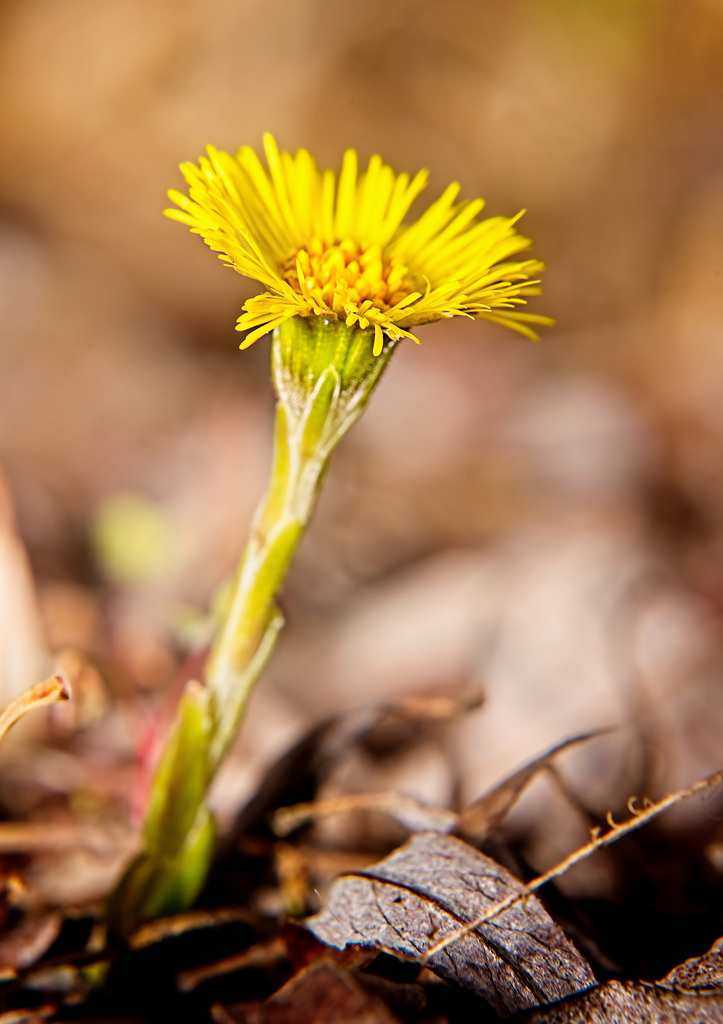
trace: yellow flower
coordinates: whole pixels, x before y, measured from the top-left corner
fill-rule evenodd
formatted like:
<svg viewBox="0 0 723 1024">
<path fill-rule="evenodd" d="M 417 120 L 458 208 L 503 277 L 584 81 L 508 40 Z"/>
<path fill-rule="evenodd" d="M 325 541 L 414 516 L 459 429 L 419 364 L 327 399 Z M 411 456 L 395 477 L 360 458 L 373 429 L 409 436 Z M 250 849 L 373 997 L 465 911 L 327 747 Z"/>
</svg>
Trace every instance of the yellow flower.
<svg viewBox="0 0 723 1024">
<path fill-rule="evenodd" d="M 180 167 L 189 186 L 189 197 L 172 189 L 168 196 L 181 208 L 166 211 L 167 215 L 186 224 L 239 273 L 261 282 L 269 290 L 246 301 L 236 329 L 249 331 L 241 349 L 293 316 L 346 320 L 347 326 L 374 327 L 374 355 L 381 353 L 384 335 L 417 339 L 409 328 L 455 316 L 482 318 L 510 327 L 534 339 L 538 337 L 529 324 L 550 324 L 549 318 L 516 310 L 529 295 L 539 294 L 535 277 L 544 267 L 538 260 L 509 260 L 532 244 L 514 229 L 519 216 L 478 219 L 483 200 L 456 202 L 459 186 L 453 183 L 413 224 L 405 225 L 402 220 L 427 183 L 427 172 L 395 174 L 376 154 L 360 176 L 355 150 L 346 151 L 338 181 L 333 171 L 319 171 L 312 156 L 304 149 L 293 155 L 279 150 L 271 134 L 264 137 L 268 172 L 250 147 L 243 147 L 235 157 L 211 146 L 198 165 L 186 162 Z"/>
</svg>

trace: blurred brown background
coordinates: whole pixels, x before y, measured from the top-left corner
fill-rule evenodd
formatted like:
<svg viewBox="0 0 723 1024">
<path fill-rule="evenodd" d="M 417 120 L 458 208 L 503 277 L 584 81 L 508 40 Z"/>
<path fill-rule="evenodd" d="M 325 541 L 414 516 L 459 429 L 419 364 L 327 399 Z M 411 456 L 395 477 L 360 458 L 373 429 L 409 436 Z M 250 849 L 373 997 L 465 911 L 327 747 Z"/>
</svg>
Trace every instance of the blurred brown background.
<svg viewBox="0 0 723 1024">
<path fill-rule="evenodd" d="M 98 694 L 78 706 L 74 728 L 91 723 L 77 754 L 65 753 L 69 792 L 101 790 L 102 765 L 133 756 L 145 718 L 171 684 L 191 640 L 203 637 L 203 611 L 236 560 L 267 472 L 271 416 L 267 339 L 241 354 L 233 322 L 254 286 L 220 265 L 198 239 L 161 217 L 167 187 L 180 187 L 179 161 L 196 158 L 208 142 L 232 151 L 272 130 L 283 148 L 309 147 L 323 166 L 337 165 L 344 146 L 380 153 L 398 170 L 431 167 L 431 197 L 454 179 L 493 214 L 529 209 L 522 226 L 547 264 L 544 295 L 533 307 L 558 321 L 537 346 L 488 324 L 455 322 L 422 330 L 423 345 L 402 347 L 366 416 L 335 458 L 326 493 L 283 598 L 289 626 L 255 701 L 236 764 L 217 794 L 222 811 L 238 807 L 270 758 L 311 721 L 338 709 L 399 694 L 482 687 L 486 703 L 458 727 L 446 751 L 422 750 L 383 783 L 438 803 L 469 798 L 550 743 L 599 724 L 625 727 L 579 761 L 579 781 L 607 807 L 614 793 L 681 784 L 723 762 L 721 611 L 723 607 L 723 7 L 719 0 L 368 0 L 362 5 L 333 0 L 5 0 L 0 9 L 0 301 L 1 305 L 0 458 L 7 483 L 0 542 L 0 679 L 4 700 L 45 673 L 56 653 L 70 647 L 96 659 L 112 699 L 130 710 L 115 718 Z"/>
</svg>

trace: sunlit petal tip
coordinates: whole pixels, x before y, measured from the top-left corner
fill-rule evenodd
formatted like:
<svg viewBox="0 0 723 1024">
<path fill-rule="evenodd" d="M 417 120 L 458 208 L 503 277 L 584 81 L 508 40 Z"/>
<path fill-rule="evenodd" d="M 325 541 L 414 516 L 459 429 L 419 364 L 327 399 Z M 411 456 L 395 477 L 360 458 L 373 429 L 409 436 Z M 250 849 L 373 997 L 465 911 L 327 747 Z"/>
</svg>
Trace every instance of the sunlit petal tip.
<svg viewBox="0 0 723 1024">
<path fill-rule="evenodd" d="M 171 208 L 163 209 L 163 215 L 170 219 L 178 221 L 190 227 L 193 227 L 193 219 L 186 213 L 178 209 Z"/>
<path fill-rule="evenodd" d="M 269 333 L 273 326 L 273 324 L 264 324 L 264 325 L 249 333 L 240 344 L 239 348 L 243 350 L 249 347 L 265 334 Z"/>
<path fill-rule="evenodd" d="M 267 132 L 263 134 L 263 144 L 265 153 L 270 165 L 273 160 L 278 160 L 280 153 L 274 136 L 271 133 Z"/>
</svg>

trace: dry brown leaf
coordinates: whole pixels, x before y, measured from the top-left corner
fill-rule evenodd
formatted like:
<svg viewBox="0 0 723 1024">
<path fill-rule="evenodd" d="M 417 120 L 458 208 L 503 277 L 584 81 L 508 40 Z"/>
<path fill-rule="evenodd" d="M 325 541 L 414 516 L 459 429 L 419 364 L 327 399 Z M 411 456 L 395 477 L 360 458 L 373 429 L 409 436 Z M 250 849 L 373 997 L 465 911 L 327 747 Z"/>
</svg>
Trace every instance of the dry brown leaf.
<svg viewBox="0 0 723 1024">
<path fill-rule="evenodd" d="M 392 792 L 355 793 L 282 807 L 275 812 L 271 820 L 272 828 L 276 836 L 285 837 L 298 828 L 317 820 L 360 810 L 373 811 L 388 815 L 409 832 L 431 831 L 456 834 L 465 841 L 476 844 L 486 837 L 507 815 L 525 788 L 539 772 L 548 767 L 556 756 L 573 746 L 606 733 L 609 730 L 597 730 L 563 741 L 521 768 L 474 802 L 459 815 L 447 809 L 430 806 L 411 797 Z"/>
<path fill-rule="evenodd" d="M 242 906 L 209 910 L 200 909 L 150 921 L 140 927 L 129 939 L 129 946 L 134 949 L 142 949 L 155 944 L 192 931 L 215 927 L 237 922 L 250 923 L 254 920 L 253 914 Z"/>
<path fill-rule="evenodd" d="M 22 717 L 30 711 L 60 701 L 67 701 L 70 697 L 70 689 L 64 679 L 59 676 L 55 676 L 38 684 L 16 697 L 4 710 L 0 715 L 0 739 L 2 739 L 9 729 Z"/>
<path fill-rule="evenodd" d="M 699 992 L 707 990 L 717 990 L 723 992 L 723 936 L 712 945 L 708 952 L 701 957 L 693 958 L 687 960 L 672 970 L 656 984 L 660 987 L 667 987 L 674 990 L 693 990 Z"/>
<path fill-rule="evenodd" d="M 496 828 L 509 812 L 527 786 L 539 772 L 548 767 L 555 757 L 564 751 L 574 746 L 607 733 L 608 729 L 601 729 L 573 737 L 558 744 L 516 771 L 472 803 L 460 814 L 455 833 L 472 843 L 479 843 Z"/>
<path fill-rule="evenodd" d="M 11 852 L 36 852 L 47 851 L 56 852 L 62 850 L 82 848 L 104 855 L 112 854 L 119 847 L 120 839 L 109 830 L 72 821 L 59 822 L 47 821 L 38 821 L 16 822 L 0 822 L 0 853 Z"/>
<path fill-rule="evenodd" d="M 520 1015 L 518 1019 L 526 1024 L 616 1024 L 623 1021 L 627 1024 L 718 1024 L 723 1018 L 723 937 L 717 940 L 708 952 L 701 957 L 689 959 L 669 972 L 664 978 L 654 984 L 613 981 L 581 995 L 566 1000 L 559 1005 Z"/>
<path fill-rule="evenodd" d="M 249 948 L 231 956 L 220 959 L 212 963 L 203 965 L 179 972 L 176 978 L 176 983 L 179 991 L 188 992 L 210 979 L 243 969 L 264 967 L 277 962 L 287 956 L 287 944 L 281 936 L 274 936 L 270 941 L 257 943 Z"/>
<path fill-rule="evenodd" d="M 607 816 L 608 832 L 602 833 L 600 827 L 592 830 L 590 841 L 569 855 L 565 859 L 524 885 L 520 883 L 517 890 L 488 907 L 468 922 L 433 944 L 427 951 L 427 960 L 431 962 L 439 953 L 463 939 L 478 927 L 498 918 L 508 910 L 553 880 L 561 877 L 571 869 L 602 849 L 617 842 L 622 838 L 653 820 L 665 811 L 695 796 L 723 783 L 723 769 L 705 778 L 700 779 L 683 789 L 667 795 L 656 803 L 644 801 L 644 808 L 637 807 L 637 798 L 631 797 L 627 803 L 632 817 L 620 823 L 615 822 L 610 812 Z"/>
<path fill-rule="evenodd" d="M 369 870 L 341 877 L 334 886 L 326 909 L 306 923 L 316 937 L 330 946 L 342 949 L 349 945 L 371 946 L 407 959 L 426 963 L 436 974 L 483 997 L 502 1015 L 557 1000 L 596 984 L 591 968 L 534 897 L 526 896 L 485 924 L 465 934 L 461 941 L 427 958 L 429 947 L 471 921 L 482 912 L 523 889 L 522 884 L 504 868 L 459 839 L 435 833 L 421 833 Z"/>
<path fill-rule="evenodd" d="M 31 965 L 45 953 L 59 935 L 62 924 L 62 915 L 54 910 L 39 917 L 27 919 L 5 935 L 0 943 L 0 967 L 16 971 Z"/>
<path fill-rule="evenodd" d="M 360 810 L 372 811 L 387 814 L 410 832 L 425 831 L 449 832 L 459 819 L 453 811 L 427 805 L 411 797 L 391 792 L 351 794 L 283 807 L 272 816 L 272 827 L 276 835 L 283 837 L 301 826 L 323 818 Z"/>
<path fill-rule="evenodd" d="M 693 994 L 666 990 L 650 984 L 612 982 L 568 1000 L 558 1006 L 546 1007 L 520 1017 L 519 1021 L 528 1024 L 705 1024 L 719 1024 L 723 1019 L 723 994 Z"/>
<path fill-rule="evenodd" d="M 267 1001 L 227 1008 L 218 1006 L 213 1008 L 212 1015 L 217 1024 L 343 1024 L 398 1024 L 398 1019 L 381 999 L 366 990 L 350 972 L 327 961 L 319 961 L 300 972 Z"/>
<path fill-rule="evenodd" d="M 56 1013 L 58 1009 L 57 1005 L 51 1004 L 45 1004 L 38 1007 L 8 1011 L 0 1014 L 0 1024 L 42 1024 L 49 1017 Z"/>
<path fill-rule="evenodd" d="M 282 835 L 286 835 L 298 826 L 292 819 L 297 805 L 309 806 L 309 797 L 313 796 L 338 761 L 357 745 L 370 741 L 378 730 L 396 732 L 401 745 L 410 739 L 417 742 L 430 726 L 444 724 L 453 718 L 467 713 L 477 706 L 479 696 L 476 691 L 465 694 L 457 701 L 446 698 L 428 698 L 406 699 L 394 704 L 370 706 L 336 715 L 314 726 L 277 760 L 266 773 L 258 790 L 238 815 L 225 840 L 226 847 L 230 849 L 243 837 L 260 832 L 268 834 L 270 817 L 278 808 L 282 809 L 275 822 L 281 822 Z M 422 825 L 422 804 L 415 811 L 409 802 L 407 806 L 407 817 L 417 829 Z M 303 825 L 310 816 L 305 811 L 298 823 Z M 447 812 L 441 810 L 446 825 L 456 819 L 446 818 Z M 429 808 L 425 828 L 429 826 L 429 815 L 439 815 Z M 399 814 L 403 816 L 400 798 L 396 797 Z M 285 820 L 284 810 L 287 806 L 290 817 Z"/>
</svg>

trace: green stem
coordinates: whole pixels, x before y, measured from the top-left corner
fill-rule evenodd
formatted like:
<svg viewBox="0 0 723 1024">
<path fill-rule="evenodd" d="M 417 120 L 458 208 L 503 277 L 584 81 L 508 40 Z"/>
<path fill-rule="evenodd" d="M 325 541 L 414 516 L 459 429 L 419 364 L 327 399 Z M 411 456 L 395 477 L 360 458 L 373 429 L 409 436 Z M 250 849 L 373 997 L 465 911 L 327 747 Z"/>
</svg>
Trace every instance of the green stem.
<svg viewBox="0 0 723 1024">
<path fill-rule="evenodd" d="M 312 322 L 292 320 L 274 332 L 272 359 L 274 381 L 278 397 L 271 478 L 266 494 L 256 513 L 248 545 L 239 566 L 230 609 L 215 642 L 206 671 L 206 682 L 210 693 L 214 735 L 211 746 L 211 772 L 216 772 L 237 732 L 253 687 L 272 651 L 283 621 L 275 601 L 312 513 L 328 463 L 335 446 L 361 414 L 396 345 L 389 341 L 380 357 L 371 356 L 371 333 L 315 318 Z"/>
<path fill-rule="evenodd" d="M 275 645 L 283 620 L 276 602 L 292 560 L 313 511 L 332 452 L 343 435 L 360 416 L 396 345 L 388 341 L 380 357 L 373 357 L 371 333 L 316 317 L 309 321 L 294 318 L 273 333 L 272 365 L 277 401 L 273 461 L 269 486 L 253 520 L 251 535 L 237 571 L 229 610 L 211 651 L 205 674 L 205 687 L 189 683 L 154 778 L 143 835 L 143 848 L 126 872 L 108 904 L 109 927 L 117 934 L 127 935 L 143 920 L 184 909 L 194 901 L 206 879 L 215 844 L 215 825 L 207 804 L 207 792 L 237 733 L 251 693 Z"/>
<path fill-rule="evenodd" d="M 313 509 L 329 456 L 315 452 L 305 455 L 297 432 L 290 434 L 288 417 L 283 405 L 277 404 L 273 463 L 269 488 L 255 516 L 249 541 L 239 567 L 228 614 L 215 642 L 206 671 L 206 683 L 210 693 L 214 732 L 211 748 L 211 763 L 214 771 L 223 759 L 236 734 L 253 686 L 272 651 L 283 621 L 276 605 L 276 599 Z"/>
</svg>

